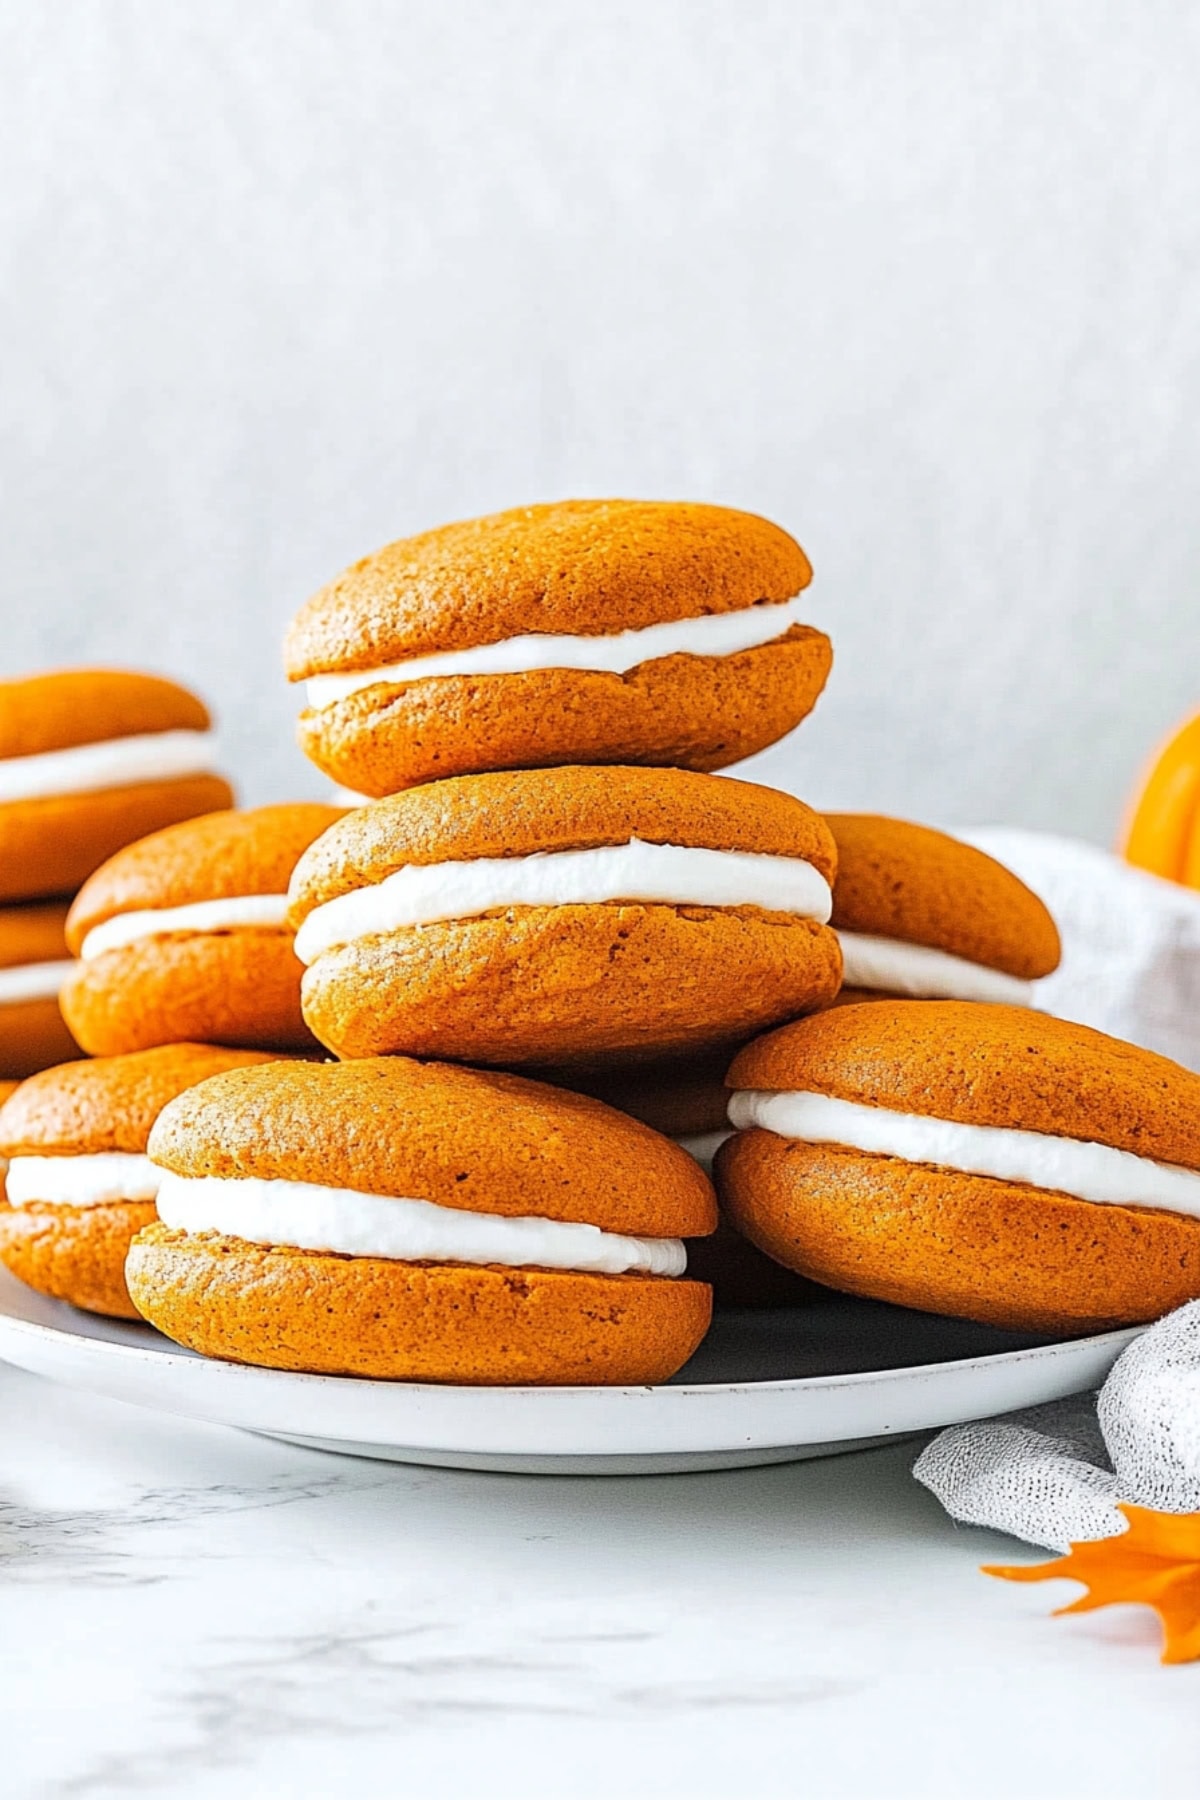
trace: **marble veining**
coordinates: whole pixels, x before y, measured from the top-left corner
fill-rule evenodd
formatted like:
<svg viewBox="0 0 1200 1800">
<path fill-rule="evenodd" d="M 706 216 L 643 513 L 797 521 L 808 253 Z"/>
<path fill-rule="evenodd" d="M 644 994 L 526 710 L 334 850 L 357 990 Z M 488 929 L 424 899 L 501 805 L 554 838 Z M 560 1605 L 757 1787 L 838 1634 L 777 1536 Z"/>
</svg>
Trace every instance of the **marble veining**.
<svg viewBox="0 0 1200 1800">
<path fill-rule="evenodd" d="M 34 1507 L 0 1493 L 0 1584 L 21 1582 L 48 1585 L 58 1582 L 97 1586 L 142 1585 L 169 1577 L 169 1564 L 156 1572 L 148 1563 L 154 1552 L 153 1529 L 235 1513 L 260 1510 L 314 1499 L 336 1491 L 340 1480 L 333 1474 L 323 1478 L 284 1476 L 261 1494 L 219 1483 L 199 1489 L 162 1487 L 140 1489 L 118 1508 L 66 1510 Z"/>
</svg>

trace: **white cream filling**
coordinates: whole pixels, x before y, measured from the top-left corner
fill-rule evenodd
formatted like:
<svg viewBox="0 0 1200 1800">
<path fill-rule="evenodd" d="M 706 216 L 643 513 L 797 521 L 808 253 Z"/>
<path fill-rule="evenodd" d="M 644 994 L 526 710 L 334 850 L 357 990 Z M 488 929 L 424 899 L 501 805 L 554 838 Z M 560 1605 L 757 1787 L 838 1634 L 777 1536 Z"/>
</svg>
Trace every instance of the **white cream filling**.
<svg viewBox="0 0 1200 1800">
<path fill-rule="evenodd" d="M 58 960 L 0 968 L 0 1006 L 56 997 L 75 965 L 71 960 Z"/>
<path fill-rule="evenodd" d="M 838 930 L 844 961 L 843 986 L 867 989 L 919 998 L 944 998 L 1032 1006 L 1033 983 L 934 948 L 885 937 Z"/>
<path fill-rule="evenodd" d="M 711 1175 L 713 1160 L 718 1149 L 733 1133 L 731 1129 L 724 1128 L 703 1133 L 687 1134 L 678 1137 L 674 1140 L 698 1163 L 705 1172 Z"/>
<path fill-rule="evenodd" d="M 115 915 L 94 927 L 84 938 L 80 952 L 81 960 L 88 961 L 108 951 L 125 947 L 144 938 L 180 932 L 213 933 L 244 927 L 283 926 L 286 917 L 288 901 L 286 895 L 236 896 L 197 902 L 171 908 L 137 910 Z"/>
<path fill-rule="evenodd" d="M 404 1261 L 449 1262 L 557 1269 L 606 1274 L 639 1273 L 677 1277 L 686 1269 L 686 1252 L 682 1240 L 626 1237 L 586 1224 L 561 1222 L 533 1216 L 513 1218 L 446 1207 L 423 1200 L 380 1195 L 283 1179 L 192 1177 L 163 1171 L 157 1199 L 159 1216 L 167 1226 L 190 1233 L 210 1231 L 259 1243 L 312 1251 Z"/>
<path fill-rule="evenodd" d="M 473 917 L 508 907 L 643 902 L 716 907 L 751 905 L 826 923 L 832 906 L 829 886 L 814 866 L 798 858 L 648 843 L 632 838 L 627 844 L 506 858 L 482 858 L 429 865 L 405 865 L 374 885 L 352 891 L 315 908 L 296 933 L 296 956 L 308 966 L 325 952 L 367 936 L 410 927 Z"/>
<path fill-rule="evenodd" d="M 216 739 L 211 731 L 173 730 L 90 743 L 33 755 L 0 759 L 0 803 L 11 803 L 186 777 L 211 771 L 216 757 Z"/>
<path fill-rule="evenodd" d="M 486 645 L 414 657 L 371 669 L 313 675 L 305 682 L 308 705 L 317 708 L 332 705 L 369 686 L 417 681 L 433 677 L 505 675 L 557 669 L 623 674 L 645 662 L 680 653 L 709 657 L 733 655 L 773 641 L 801 620 L 801 613 L 809 609 L 805 592 L 780 603 L 762 603 L 731 612 L 659 623 L 646 627 L 593 636 L 552 633 L 523 634 Z"/>
<path fill-rule="evenodd" d="M 729 1118 L 740 1129 L 756 1126 L 799 1141 L 836 1146 L 1028 1185 L 1094 1203 L 1146 1207 L 1200 1218 L 1200 1172 L 1160 1162 L 1109 1146 L 1025 1130 L 976 1125 L 911 1114 L 807 1092 L 740 1091 L 731 1096 Z"/>
<path fill-rule="evenodd" d="M 7 1172 L 7 1199 L 15 1208 L 38 1202 L 86 1207 L 121 1201 L 144 1201 L 156 1198 L 162 1173 L 143 1153 L 105 1152 L 88 1154 L 52 1156 L 22 1155 L 12 1157 Z"/>
</svg>

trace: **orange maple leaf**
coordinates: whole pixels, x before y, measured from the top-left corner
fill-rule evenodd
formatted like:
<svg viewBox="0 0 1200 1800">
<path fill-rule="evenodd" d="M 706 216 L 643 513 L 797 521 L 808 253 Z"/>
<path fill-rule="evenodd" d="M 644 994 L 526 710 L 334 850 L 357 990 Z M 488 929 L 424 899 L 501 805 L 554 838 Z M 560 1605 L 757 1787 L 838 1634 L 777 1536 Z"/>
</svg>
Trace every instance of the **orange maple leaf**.
<svg viewBox="0 0 1200 1800">
<path fill-rule="evenodd" d="M 1164 1626 L 1163 1663 L 1181 1663 L 1200 1659 L 1200 1513 L 1171 1514 L 1123 1503 L 1118 1508 L 1128 1521 L 1128 1530 L 1113 1537 L 1073 1544 L 1067 1555 L 1036 1565 L 984 1566 L 983 1573 L 1011 1580 L 1029 1582 L 1068 1577 L 1082 1582 L 1089 1591 L 1055 1614 L 1081 1613 L 1109 1605 L 1127 1603 L 1148 1605 L 1158 1613 Z"/>
</svg>

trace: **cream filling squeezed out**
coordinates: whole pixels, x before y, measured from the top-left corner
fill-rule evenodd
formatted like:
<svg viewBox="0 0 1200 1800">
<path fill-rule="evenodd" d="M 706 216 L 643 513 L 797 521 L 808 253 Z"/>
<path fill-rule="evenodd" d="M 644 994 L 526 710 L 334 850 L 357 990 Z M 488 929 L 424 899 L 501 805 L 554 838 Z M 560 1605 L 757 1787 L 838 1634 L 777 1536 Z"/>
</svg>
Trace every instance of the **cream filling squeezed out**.
<svg viewBox="0 0 1200 1800">
<path fill-rule="evenodd" d="M 758 1127 L 795 1140 L 852 1149 L 959 1172 L 1020 1183 L 1094 1203 L 1145 1207 L 1200 1218 L 1200 1172 L 1159 1162 L 1111 1146 L 1025 1130 L 974 1125 L 853 1102 L 809 1092 L 737 1091 L 730 1100 L 729 1117 L 739 1129 Z"/>
<path fill-rule="evenodd" d="M 308 704 L 316 709 L 331 705 L 373 685 L 413 682 L 433 677 L 505 675 L 557 669 L 623 674 L 645 662 L 680 653 L 698 656 L 727 656 L 764 645 L 783 635 L 809 607 L 805 592 L 780 603 L 763 603 L 732 612 L 658 623 L 647 627 L 594 636 L 551 633 L 522 634 L 487 645 L 408 658 L 371 669 L 316 674 L 305 682 Z"/>
<path fill-rule="evenodd" d="M 76 1155 L 17 1155 L 10 1160 L 7 1176 L 7 1199 L 16 1208 L 39 1202 L 87 1207 L 122 1201 L 142 1201 L 155 1199 L 162 1173 L 145 1154 L 122 1152 L 102 1152 Z"/>
<path fill-rule="evenodd" d="M 508 907 L 643 902 L 712 907 L 756 906 L 826 923 L 832 906 L 829 886 L 816 868 L 799 858 L 646 843 L 633 838 L 627 844 L 505 858 L 485 858 L 399 868 L 380 882 L 342 895 L 315 908 L 300 926 L 295 939 L 296 956 L 307 965 L 325 952 L 367 936 L 420 925 L 474 917 Z"/>
<path fill-rule="evenodd" d="M 59 960 L 0 968 L 0 1005 L 11 1004 L 56 997 L 75 965 L 71 960 Z"/>
<path fill-rule="evenodd" d="M 173 730 L 102 741 L 27 756 L 0 759 L 0 803 L 11 803 L 182 778 L 211 772 L 217 753 L 214 733 L 189 730 Z"/>
<path fill-rule="evenodd" d="M 680 1239 L 634 1238 L 604 1231 L 588 1224 L 562 1222 L 534 1216 L 513 1218 L 447 1207 L 423 1200 L 384 1196 L 306 1182 L 258 1178 L 186 1177 L 163 1171 L 157 1198 L 159 1216 L 167 1226 L 190 1233 L 213 1232 L 260 1244 L 285 1246 L 309 1251 L 406 1261 L 494 1264 L 607 1274 L 638 1273 L 677 1277 L 686 1269 L 686 1251 Z"/>
<path fill-rule="evenodd" d="M 917 998 L 945 998 L 1029 1006 L 1033 1003 L 1033 983 L 937 949 L 891 938 L 837 930 L 843 953 L 845 986 Z"/>
<path fill-rule="evenodd" d="M 287 913 L 287 895 L 234 896 L 192 903 L 173 908 L 147 909 L 117 914 L 95 926 L 84 938 L 80 951 L 81 960 L 88 961 L 110 950 L 123 948 L 146 937 L 165 935 L 175 932 L 212 933 L 244 927 L 282 927 Z"/>
</svg>

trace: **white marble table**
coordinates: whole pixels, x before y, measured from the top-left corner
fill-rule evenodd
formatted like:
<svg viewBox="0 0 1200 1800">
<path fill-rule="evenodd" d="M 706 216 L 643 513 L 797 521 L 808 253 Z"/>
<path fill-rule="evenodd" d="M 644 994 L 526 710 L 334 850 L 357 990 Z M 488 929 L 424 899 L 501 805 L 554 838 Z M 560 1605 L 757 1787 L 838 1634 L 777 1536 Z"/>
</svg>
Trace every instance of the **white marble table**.
<svg viewBox="0 0 1200 1800">
<path fill-rule="evenodd" d="M 1129 1609 L 1055 1622 L 1044 1617 L 1067 1588 L 1004 1586 L 977 1575 L 979 1561 L 1020 1555 L 1008 1541 L 953 1527 L 908 1475 L 911 1446 L 759 1471 L 645 1479 L 554 1479 L 455 1473 L 341 1459 L 90 1399 L 0 1366 L 0 1792 L 9 1800 L 143 1795 L 248 1797 L 463 1797 L 805 1796 L 1148 1799 L 1194 1793 L 1200 1766 L 1200 1668 L 1162 1669 L 1151 1616 Z"/>
</svg>

